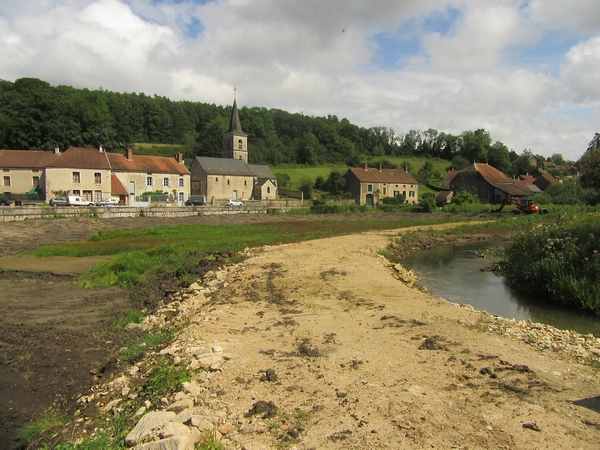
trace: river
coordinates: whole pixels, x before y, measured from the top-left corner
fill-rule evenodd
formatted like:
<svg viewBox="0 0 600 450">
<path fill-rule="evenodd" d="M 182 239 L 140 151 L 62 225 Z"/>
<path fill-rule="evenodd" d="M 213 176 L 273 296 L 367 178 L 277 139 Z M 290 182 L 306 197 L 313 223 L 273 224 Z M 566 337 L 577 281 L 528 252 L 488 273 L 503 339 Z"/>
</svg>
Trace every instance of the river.
<svg viewBox="0 0 600 450">
<path fill-rule="evenodd" d="M 408 269 L 413 269 L 418 277 L 422 279 L 419 283 L 435 295 L 455 303 L 472 305 L 475 309 L 485 311 L 493 315 L 520 320 L 529 319 L 535 322 L 548 324 L 560 329 L 573 330 L 583 334 L 591 333 L 600 337 L 600 319 L 574 310 L 556 306 L 539 298 L 533 298 L 511 288 L 502 277 L 484 269 L 489 268 L 494 262 L 486 257 L 478 257 L 476 253 L 485 254 L 485 250 L 504 243 L 497 241 L 481 241 L 463 245 L 449 245 L 414 253 L 404 258 L 403 265 Z"/>
</svg>

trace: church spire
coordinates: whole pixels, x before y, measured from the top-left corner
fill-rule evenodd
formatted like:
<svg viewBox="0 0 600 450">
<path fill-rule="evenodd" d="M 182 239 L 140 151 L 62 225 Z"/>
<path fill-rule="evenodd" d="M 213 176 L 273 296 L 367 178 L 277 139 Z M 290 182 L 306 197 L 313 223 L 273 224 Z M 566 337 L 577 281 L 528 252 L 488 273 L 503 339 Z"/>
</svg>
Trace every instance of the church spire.
<svg viewBox="0 0 600 450">
<path fill-rule="evenodd" d="M 237 105 L 236 92 L 237 89 L 234 85 L 234 100 L 228 132 L 223 137 L 223 157 L 226 158 L 239 159 L 244 160 L 247 164 L 248 160 L 247 134 L 242 131 Z"/>
</svg>

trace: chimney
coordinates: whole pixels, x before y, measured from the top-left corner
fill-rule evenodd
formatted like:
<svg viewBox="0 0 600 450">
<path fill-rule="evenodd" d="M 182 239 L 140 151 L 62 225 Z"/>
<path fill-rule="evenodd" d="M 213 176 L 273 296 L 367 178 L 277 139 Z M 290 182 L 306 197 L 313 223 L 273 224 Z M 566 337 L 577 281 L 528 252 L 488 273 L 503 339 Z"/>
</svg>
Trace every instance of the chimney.
<svg viewBox="0 0 600 450">
<path fill-rule="evenodd" d="M 364 169 L 366 172 L 368 169 L 368 165 L 366 161 L 365 160 Z"/>
<path fill-rule="evenodd" d="M 182 152 L 178 152 L 175 154 L 175 158 L 178 163 L 183 164 L 183 156 Z"/>
<path fill-rule="evenodd" d="M 54 153 L 55 155 L 59 155 L 60 154 L 60 150 L 58 146 L 58 145 L 54 147 Z"/>
<path fill-rule="evenodd" d="M 382 165 L 380 161 L 379 166 L 379 171 L 382 172 Z"/>
<path fill-rule="evenodd" d="M 409 166 L 405 165 L 405 172 L 408 173 L 408 167 Z"/>
<path fill-rule="evenodd" d="M 127 146 L 125 156 L 128 161 L 132 161 L 132 150 L 129 146 L 128 148 Z"/>
<path fill-rule="evenodd" d="M 100 145 L 99 143 L 98 147 L 98 151 L 99 153 L 103 153 L 104 151 L 101 143 Z"/>
</svg>

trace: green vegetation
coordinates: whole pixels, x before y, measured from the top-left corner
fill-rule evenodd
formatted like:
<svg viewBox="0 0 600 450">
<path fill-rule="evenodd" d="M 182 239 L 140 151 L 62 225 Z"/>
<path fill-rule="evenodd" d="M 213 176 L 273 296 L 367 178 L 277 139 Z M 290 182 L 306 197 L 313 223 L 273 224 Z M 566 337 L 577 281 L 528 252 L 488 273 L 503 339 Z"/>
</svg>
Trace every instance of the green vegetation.
<svg viewBox="0 0 600 450">
<path fill-rule="evenodd" d="M 39 448 L 42 442 L 51 442 L 57 438 L 62 430 L 67 424 L 67 420 L 63 415 L 53 411 L 45 410 L 37 418 L 26 424 L 17 432 L 16 437 L 17 442 L 24 448 Z"/>
<path fill-rule="evenodd" d="M 171 360 L 160 357 L 148 376 L 143 386 L 143 390 L 151 395 L 155 399 L 165 396 L 180 389 L 182 383 L 192 380 L 186 367 L 177 367 Z"/>
<path fill-rule="evenodd" d="M 56 450 L 121 450 L 126 448 L 125 441 L 125 437 L 128 431 L 129 424 L 126 415 L 119 414 L 106 419 L 104 427 L 97 430 L 94 437 L 87 439 L 76 445 L 72 443 L 66 443 L 58 445 L 54 447 L 47 447 Z"/>
<path fill-rule="evenodd" d="M 121 350 L 120 355 L 121 359 L 126 363 L 130 364 L 139 360 L 150 350 L 155 349 L 164 344 L 172 339 L 172 334 L 160 331 L 155 333 L 146 335 L 138 338 L 131 342 L 128 346 Z"/>
<path fill-rule="evenodd" d="M 102 287 L 117 286 L 125 288 L 144 288 L 149 278 L 171 274 L 185 274 L 188 267 L 197 267 L 200 261 L 220 252 L 233 255 L 247 247 L 252 247 L 309 240 L 376 229 L 389 229 L 422 224 L 439 223 L 460 219 L 441 215 L 436 219 L 412 217 L 386 219 L 379 217 L 375 220 L 363 217 L 355 219 L 351 217 L 344 221 L 332 221 L 324 220 L 301 223 L 289 223 L 275 226 L 259 225 L 212 226 L 208 225 L 157 227 L 135 230 L 100 231 L 85 242 L 60 244 L 42 247 L 33 252 L 37 256 L 67 256 L 76 257 L 102 255 L 115 255 L 115 257 L 97 265 L 78 279 L 84 287 Z"/>
<path fill-rule="evenodd" d="M 144 315 L 141 311 L 132 309 L 126 312 L 126 316 L 122 318 L 117 321 L 115 325 L 116 329 L 123 329 L 126 325 L 130 323 L 134 323 L 139 324 L 144 319 Z"/>
<path fill-rule="evenodd" d="M 596 214 L 587 216 L 581 215 L 574 217 L 562 217 L 554 223 L 543 226 L 533 227 L 529 232 L 514 236 L 505 249 L 505 259 L 502 266 L 504 274 L 508 280 L 520 290 L 545 298 L 554 303 L 600 314 L 600 241 L 600 221 Z"/>
</svg>

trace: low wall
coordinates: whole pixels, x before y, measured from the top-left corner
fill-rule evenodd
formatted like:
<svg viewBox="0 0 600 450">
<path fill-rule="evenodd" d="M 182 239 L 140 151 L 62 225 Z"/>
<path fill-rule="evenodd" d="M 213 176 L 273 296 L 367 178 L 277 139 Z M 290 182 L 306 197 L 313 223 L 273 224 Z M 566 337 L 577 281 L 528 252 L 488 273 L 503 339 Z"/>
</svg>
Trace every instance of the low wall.
<svg viewBox="0 0 600 450">
<path fill-rule="evenodd" d="M 285 212 L 302 206 L 303 202 L 296 200 L 274 200 L 261 202 L 244 202 L 244 206 L 238 207 L 216 206 L 170 206 L 136 207 L 123 206 L 109 207 L 100 207 L 62 206 L 58 207 L 42 206 L 20 206 L 0 207 L 0 222 L 22 221 L 28 219 L 47 219 L 69 217 L 88 217 L 109 218 L 145 216 L 150 217 L 179 217 L 201 215 L 246 214 L 257 214 L 266 213 L 270 210 L 275 209 L 281 212 Z"/>
</svg>

